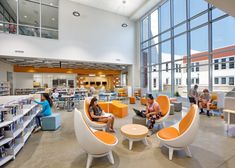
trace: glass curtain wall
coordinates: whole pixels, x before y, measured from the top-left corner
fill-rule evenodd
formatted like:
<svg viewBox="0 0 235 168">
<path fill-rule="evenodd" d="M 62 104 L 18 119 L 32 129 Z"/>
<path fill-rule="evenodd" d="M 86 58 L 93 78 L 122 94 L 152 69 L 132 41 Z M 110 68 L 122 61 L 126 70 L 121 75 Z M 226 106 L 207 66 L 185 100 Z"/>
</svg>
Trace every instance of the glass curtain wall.
<svg viewBox="0 0 235 168">
<path fill-rule="evenodd" d="M 0 0 L 0 32 L 4 33 L 13 34 L 18 34 L 22 35 L 38 37 L 54 39 L 58 39 L 58 0 Z"/>
<path fill-rule="evenodd" d="M 147 88 L 149 92 L 160 92 L 173 96 L 177 92 L 183 97 L 187 97 L 188 91 L 193 85 L 198 84 L 199 86 L 199 91 L 201 91 L 205 88 L 207 88 L 211 91 L 229 91 L 234 87 L 235 67 L 234 63 L 235 57 L 235 18 L 231 17 L 227 14 L 209 4 L 203 0 L 167 0 L 145 15 L 141 20 L 141 74 L 142 87 Z"/>
</svg>

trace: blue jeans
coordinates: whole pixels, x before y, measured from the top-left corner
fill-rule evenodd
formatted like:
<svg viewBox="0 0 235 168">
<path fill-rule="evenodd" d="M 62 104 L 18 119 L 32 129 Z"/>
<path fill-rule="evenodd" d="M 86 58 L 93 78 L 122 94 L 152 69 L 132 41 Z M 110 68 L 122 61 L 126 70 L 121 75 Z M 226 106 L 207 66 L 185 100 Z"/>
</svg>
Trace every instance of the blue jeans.
<svg viewBox="0 0 235 168">
<path fill-rule="evenodd" d="M 42 114 L 41 112 L 37 114 L 35 120 L 36 118 L 36 127 L 41 127 L 41 118 L 44 117 L 43 112 Z"/>
</svg>

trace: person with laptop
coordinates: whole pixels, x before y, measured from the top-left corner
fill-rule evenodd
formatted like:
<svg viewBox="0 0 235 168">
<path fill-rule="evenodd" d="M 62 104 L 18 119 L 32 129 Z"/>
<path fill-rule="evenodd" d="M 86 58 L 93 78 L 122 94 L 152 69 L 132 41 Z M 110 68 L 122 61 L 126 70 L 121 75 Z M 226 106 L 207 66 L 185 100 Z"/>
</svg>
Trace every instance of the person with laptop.
<svg viewBox="0 0 235 168">
<path fill-rule="evenodd" d="M 147 98 L 147 103 L 146 110 L 144 114 L 145 114 L 147 119 L 148 119 L 147 125 L 149 130 L 153 129 L 154 125 L 156 120 L 160 118 L 162 116 L 161 114 L 161 110 L 159 104 L 155 101 L 154 100 L 154 96 L 153 98 L 152 94 L 149 94 Z"/>
</svg>

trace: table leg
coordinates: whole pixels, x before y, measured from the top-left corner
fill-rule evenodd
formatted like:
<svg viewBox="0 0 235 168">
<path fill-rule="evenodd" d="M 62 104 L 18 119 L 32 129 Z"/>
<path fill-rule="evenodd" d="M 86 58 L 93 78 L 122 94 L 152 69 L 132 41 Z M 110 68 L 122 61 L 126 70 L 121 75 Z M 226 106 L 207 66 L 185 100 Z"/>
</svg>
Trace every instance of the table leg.
<svg viewBox="0 0 235 168">
<path fill-rule="evenodd" d="M 129 141 L 129 150 L 132 150 L 133 142 L 130 138 Z"/>
<path fill-rule="evenodd" d="M 68 98 L 67 105 L 67 111 L 70 112 L 71 106 L 70 98 L 69 100 Z"/>
<path fill-rule="evenodd" d="M 147 147 L 148 144 L 146 136 L 142 141 L 143 141 L 143 142 Z"/>
</svg>

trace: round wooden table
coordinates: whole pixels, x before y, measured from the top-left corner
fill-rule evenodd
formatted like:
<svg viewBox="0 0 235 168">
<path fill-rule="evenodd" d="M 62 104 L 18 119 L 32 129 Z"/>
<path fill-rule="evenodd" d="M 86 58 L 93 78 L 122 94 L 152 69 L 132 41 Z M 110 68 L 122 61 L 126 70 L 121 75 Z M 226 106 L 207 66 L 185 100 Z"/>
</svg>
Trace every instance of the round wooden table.
<svg viewBox="0 0 235 168">
<path fill-rule="evenodd" d="M 144 141 L 142 142 L 146 145 L 148 145 L 147 139 L 146 139 L 148 132 L 148 131 L 147 127 L 137 124 L 128 124 L 121 127 L 121 132 L 124 137 L 124 138 L 129 140 L 129 150 L 133 149 L 132 148 L 133 142 L 136 141 Z"/>
</svg>

